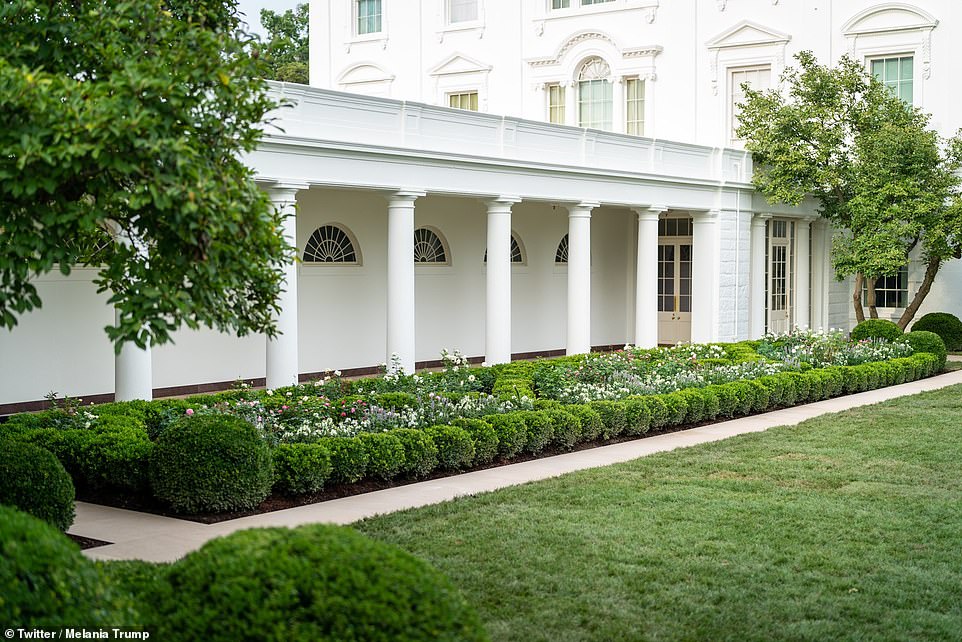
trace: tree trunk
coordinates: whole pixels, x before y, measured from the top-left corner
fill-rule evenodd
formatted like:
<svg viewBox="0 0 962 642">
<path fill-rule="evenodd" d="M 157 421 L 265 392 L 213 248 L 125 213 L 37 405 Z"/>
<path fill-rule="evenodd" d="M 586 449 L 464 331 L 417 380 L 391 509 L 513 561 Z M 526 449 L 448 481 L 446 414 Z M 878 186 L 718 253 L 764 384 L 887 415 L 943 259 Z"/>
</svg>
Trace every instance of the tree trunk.
<svg viewBox="0 0 962 642">
<path fill-rule="evenodd" d="M 899 327 L 905 330 L 908 325 L 913 319 L 924 300 L 928 294 L 942 263 L 941 259 L 931 258 L 927 265 L 923 281 L 913 299 L 901 316 L 898 322 Z"/>
<path fill-rule="evenodd" d="M 877 319 L 878 315 L 876 301 L 876 292 L 875 290 L 877 279 L 872 277 L 866 277 L 866 301 L 869 311 L 870 318 Z"/>
<path fill-rule="evenodd" d="M 853 298 L 853 303 L 855 311 L 857 323 L 860 323 L 865 320 L 864 313 L 861 302 L 862 288 L 864 280 L 864 276 L 860 273 L 856 274 Z"/>
</svg>

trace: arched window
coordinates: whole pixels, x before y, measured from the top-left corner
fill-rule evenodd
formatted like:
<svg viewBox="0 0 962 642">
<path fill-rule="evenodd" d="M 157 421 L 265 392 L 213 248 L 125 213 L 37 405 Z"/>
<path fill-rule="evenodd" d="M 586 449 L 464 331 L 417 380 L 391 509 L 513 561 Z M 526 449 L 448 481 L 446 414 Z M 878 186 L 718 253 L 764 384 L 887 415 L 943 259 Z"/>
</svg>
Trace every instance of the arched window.
<svg viewBox="0 0 962 642">
<path fill-rule="evenodd" d="M 523 247 L 521 243 L 514 233 L 511 234 L 511 263 L 524 264 L 525 262 L 525 257 Z M 485 251 L 483 262 L 487 263 L 487 250 Z"/>
<path fill-rule="evenodd" d="M 359 264 L 359 254 L 351 237 L 345 229 L 333 224 L 326 224 L 316 229 L 307 242 L 303 256 L 303 261 L 310 263 L 338 263 Z"/>
<path fill-rule="evenodd" d="M 445 245 L 438 233 L 429 228 L 423 227 L 415 230 L 414 235 L 414 259 L 415 263 L 426 264 L 446 264 L 448 261 L 448 254 L 446 250 Z"/>
<path fill-rule="evenodd" d="M 562 238 L 558 245 L 556 252 L 555 261 L 556 264 L 568 264 L 569 235 L 566 233 Z"/>
<path fill-rule="evenodd" d="M 597 57 L 592 57 L 584 61 L 579 70 L 577 79 L 578 85 L 578 112 L 579 126 L 608 130 L 612 130 L 612 85 L 609 79 L 610 75 L 610 68 L 605 61 Z"/>
</svg>

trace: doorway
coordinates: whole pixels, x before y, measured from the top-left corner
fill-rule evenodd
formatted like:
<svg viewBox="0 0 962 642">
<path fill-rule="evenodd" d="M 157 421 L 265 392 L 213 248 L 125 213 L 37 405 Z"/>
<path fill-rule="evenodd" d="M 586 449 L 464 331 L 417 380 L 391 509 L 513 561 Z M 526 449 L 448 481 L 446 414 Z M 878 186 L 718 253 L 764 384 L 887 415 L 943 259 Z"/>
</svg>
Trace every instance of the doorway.
<svg viewBox="0 0 962 642">
<path fill-rule="evenodd" d="M 658 270 L 658 343 L 663 344 L 672 344 L 691 341 L 692 246 L 692 220 L 688 218 L 666 218 L 659 221 Z"/>
</svg>

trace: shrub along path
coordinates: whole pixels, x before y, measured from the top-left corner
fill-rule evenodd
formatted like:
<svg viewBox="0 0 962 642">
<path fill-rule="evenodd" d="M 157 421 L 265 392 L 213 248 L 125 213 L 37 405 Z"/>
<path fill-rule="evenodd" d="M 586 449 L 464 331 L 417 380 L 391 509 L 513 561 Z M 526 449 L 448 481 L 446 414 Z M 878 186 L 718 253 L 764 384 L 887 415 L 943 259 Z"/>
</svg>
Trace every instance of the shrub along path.
<svg viewBox="0 0 962 642">
<path fill-rule="evenodd" d="M 623 443 L 412 484 L 355 496 L 207 525 L 179 519 L 78 502 L 76 519 L 69 532 L 80 536 L 109 541 L 113 544 L 84 551 L 89 557 L 100 559 L 141 559 L 155 561 L 172 561 L 199 547 L 207 540 L 246 528 L 265 526 L 292 526 L 320 522 L 346 524 L 375 515 L 443 502 L 456 498 L 558 476 L 566 473 L 628 461 L 656 453 L 765 430 L 778 426 L 794 425 L 809 418 L 962 383 L 962 371 L 955 371 L 931 378 L 786 409 Z"/>
</svg>

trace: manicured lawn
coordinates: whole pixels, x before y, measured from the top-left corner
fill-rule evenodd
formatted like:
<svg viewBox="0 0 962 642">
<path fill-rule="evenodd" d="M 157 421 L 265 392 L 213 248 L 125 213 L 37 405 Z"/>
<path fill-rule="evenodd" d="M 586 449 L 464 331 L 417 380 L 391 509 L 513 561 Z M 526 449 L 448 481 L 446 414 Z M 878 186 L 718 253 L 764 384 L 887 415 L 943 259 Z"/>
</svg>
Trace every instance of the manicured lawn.
<svg viewBox="0 0 962 642">
<path fill-rule="evenodd" d="M 357 525 L 363 533 L 397 544 L 434 564 L 454 581 L 477 608 L 495 640 L 909 640 L 962 639 L 962 387 L 954 387 L 781 428 L 435 506 L 367 520 Z"/>
</svg>

